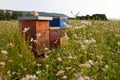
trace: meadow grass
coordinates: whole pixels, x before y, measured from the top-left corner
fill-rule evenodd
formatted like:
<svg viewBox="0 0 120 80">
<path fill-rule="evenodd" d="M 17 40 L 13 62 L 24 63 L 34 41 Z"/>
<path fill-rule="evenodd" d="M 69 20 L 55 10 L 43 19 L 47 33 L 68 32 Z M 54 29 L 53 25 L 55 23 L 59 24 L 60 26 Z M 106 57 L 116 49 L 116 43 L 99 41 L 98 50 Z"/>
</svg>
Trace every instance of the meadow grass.
<svg viewBox="0 0 120 80">
<path fill-rule="evenodd" d="M 87 21 L 73 20 L 69 20 L 69 25 L 73 27 L 67 28 L 66 31 L 68 39 L 65 46 L 63 46 L 56 50 L 45 51 L 45 58 L 39 59 L 41 58 L 34 58 L 34 56 L 30 48 L 28 48 L 28 44 L 24 39 L 24 38 L 21 33 L 21 31 L 19 27 L 19 22 L 17 21 L 0 21 L 0 80 L 30 80 L 28 79 L 37 80 L 88 80 L 118 80 L 120 77 L 119 78 L 120 72 L 120 22 L 118 21 Z"/>
</svg>

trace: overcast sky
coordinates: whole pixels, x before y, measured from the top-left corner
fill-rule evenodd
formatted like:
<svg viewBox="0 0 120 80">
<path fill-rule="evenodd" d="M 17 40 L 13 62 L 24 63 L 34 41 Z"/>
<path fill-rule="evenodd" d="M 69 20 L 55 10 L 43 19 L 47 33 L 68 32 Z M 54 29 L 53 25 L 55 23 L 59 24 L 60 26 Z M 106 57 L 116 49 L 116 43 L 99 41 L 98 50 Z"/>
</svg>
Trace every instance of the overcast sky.
<svg viewBox="0 0 120 80">
<path fill-rule="evenodd" d="M 91 15 L 96 13 L 105 14 L 109 18 L 115 18 L 120 19 L 120 0 L 0 0 L 0 9 L 4 9 L 19 10 L 35 11 L 51 12 L 63 13 L 69 16 L 72 16 L 71 12 L 72 10 L 75 15 L 79 10 L 79 14 L 80 16 L 88 14 Z"/>
</svg>

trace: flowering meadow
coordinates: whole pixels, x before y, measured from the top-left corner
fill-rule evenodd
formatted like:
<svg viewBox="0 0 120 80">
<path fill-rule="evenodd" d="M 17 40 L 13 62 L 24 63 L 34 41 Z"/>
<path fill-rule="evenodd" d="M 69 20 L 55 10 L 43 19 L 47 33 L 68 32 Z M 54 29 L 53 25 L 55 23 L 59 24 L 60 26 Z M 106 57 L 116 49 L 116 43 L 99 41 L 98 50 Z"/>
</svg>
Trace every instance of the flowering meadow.
<svg viewBox="0 0 120 80">
<path fill-rule="evenodd" d="M 33 53 L 31 50 L 32 47 L 26 42 L 24 37 L 23 37 L 19 26 L 19 22 L 17 21 L 0 21 L 0 80 L 119 80 L 120 78 L 120 21 L 87 21 L 73 20 L 69 20 L 68 24 L 65 24 L 66 27 L 64 39 L 65 38 L 68 40 L 64 41 L 63 40 L 64 44 L 57 49 L 48 50 L 46 47 L 44 50 L 44 57 L 36 58 L 35 58 Z M 30 28 L 26 28 L 23 32 L 27 32 Z M 34 40 L 34 41 L 37 45 L 37 41 Z M 36 36 L 38 35 L 37 33 Z M 41 35 L 40 33 L 39 36 Z"/>
</svg>

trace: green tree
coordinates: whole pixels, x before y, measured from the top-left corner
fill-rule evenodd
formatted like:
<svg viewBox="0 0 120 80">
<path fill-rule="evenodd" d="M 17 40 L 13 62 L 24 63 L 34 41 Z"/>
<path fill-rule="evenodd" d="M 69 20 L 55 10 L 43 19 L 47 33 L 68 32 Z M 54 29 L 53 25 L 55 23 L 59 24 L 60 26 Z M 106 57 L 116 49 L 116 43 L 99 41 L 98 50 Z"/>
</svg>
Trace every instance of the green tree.
<svg viewBox="0 0 120 80">
<path fill-rule="evenodd" d="M 5 14 L 3 10 L 0 10 L 0 20 L 5 20 Z"/>
<path fill-rule="evenodd" d="M 14 21 L 15 20 L 19 17 L 22 16 L 22 12 L 14 11 L 13 12 L 11 17 Z"/>
<path fill-rule="evenodd" d="M 5 14 L 5 20 L 11 20 L 11 15 L 9 11 L 6 11 Z"/>
</svg>

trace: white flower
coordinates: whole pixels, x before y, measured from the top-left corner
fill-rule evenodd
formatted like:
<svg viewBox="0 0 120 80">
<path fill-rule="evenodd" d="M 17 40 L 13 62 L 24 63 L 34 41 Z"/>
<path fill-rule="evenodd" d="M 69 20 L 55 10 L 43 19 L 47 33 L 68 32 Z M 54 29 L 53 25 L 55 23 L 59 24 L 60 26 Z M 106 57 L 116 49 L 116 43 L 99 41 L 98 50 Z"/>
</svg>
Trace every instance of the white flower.
<svg viewBox="0 0 120 80">
<path fill-rule="evenodd" d="M 11 73 L 9 69 L 7 72 L 7 74 L 10 74 Z"/>
<path fill-rule="evenodd" d="M 38 41 L 37 40 L 33 40 L 33 42 L 38 43 Z"/>
<path fill-rule="evenodd" d="M 39 37 L 41 36 L 41 33 L 37 33 L 36 36 Z"/>
<path fill-rule="evenodd" d="M 49 66 L 47 63 L 46 67 L 48 68 Z"/>
<path fill-rule="evenodd" d="M 13 75 L 17 73 L 16 72 L 12 72 Z"/>
<path fill-rule="evenodd" d="M 12 43 L 8 43 L 7 46 L 10 47 L 14 47 L 14 44 Z"/>
<path fill-rule="evenodd" d="M 1 50 L 1 53 L 3 54 L 7 54 L 9 53 L 5 50 Z"/>
<path fill-rule="evenodd" d="M 72 67 L 66 67 L 66 70 L 68 70 L 72 69 Z"/>
<path fill-rule="evenodd" d="M 46 46 L 44 50 L 49 50 Z"/>
<path fill-rule="evenodd" d="M 40 74 L 42 72 L 40 71 L 36 71 L 36 74 Z"/>
<path fill-rule="evenodd" d="M 25 77 L 20 80 L 34 80 L 38 79 L 36 75 L 26 75 Z"/>
<path fill-rule="evenodd" d="M 66 76 L 61 77 L 65 79 L 68 77 Z"/>
<path fill-rule="evenodd" d="M 26 28 L 26 26 L 23 31 L 23 32 L 27 32 L 30 28 L 31 27 Z"/>
<path fill-rule="evenodd" d="M 83 43 L 88 44 L 90 44 L 90 41 L 88 40 L 84 40 Z"/>
<path fill-rule="evenodd" d="M 81 49 L 84 50 L 87 48 L 83 45 L 81 45 Z"/>
<path fill-rule="evenodd" d="M 58 57 L 57 60 L 61 62 L 62 61 L 61 57 Z"/>
<path fill-rule="evenodd" d="M 35 40 L 32 38 L 31 37 L 30 42 L 33 42 Z"/>
<path fill-rule="evenodd" d="M 0 66 L 5 66 L 7 64 L 4 62 L 0 62 Z"/>
<path fill-rule="evenodd" d="M 68 59 L 72 59 L 74 58 L 70 55 L 69 57 L 68 55 Z"/>
<path fill-rule="evenodd" d="M 91 22 L 87 21 L 81 21 L 81 24 L 92 25 Z"/>
<path fill-rule="evenodd" d="M 92 65 L 93 65 L 93 60 L 89 60 L 88 62 Z"/>
<path fill-rule="evenodd" d="M 101 60 L 103 59 L 103 55 L 96 55 L 97 58 Z"/>
<path fill-rule="evenodd" d="M 108 65 L 105 65 L 105 69 L 108 69 Z"/>
<path fill-rule="evenodd" d="M 47 55 L 45 55 L 46 60 L 49 56 Z"/>
<path fill-rule="evenodd" d="M 57 72 L 56 76 L 58 76 L 64 74 L 66 72 L 63 70 L 61 70 Z"/>
<path fill-rule="evenodd" d="M 90 68 L 91 66 L 92 65 L 88 62 L 84 63 L 86 64 L 81 64 L 78 66 L 83 67 Z"/>
<path fill-rule="evenodd" d="M 96 43 L 96 41 L 93 37 L 90 41 L 92 43 Z"/>
<path fill-rule="evenodd" d="M 117 42 L 118 46 L 120 46 L 120 42 Z"/>
<path fill-rule="evenodd" d="M 42 64 L 37 64 L 38 67 L 42 66 L 40 65 Z"/>
<path fill-rule="evenodd" d="M 83 76 L 85 77 L 81 76 L 77 79 L 80 80 L 89 80 L 91 79 L 87 76 Z"/>
</svg>

